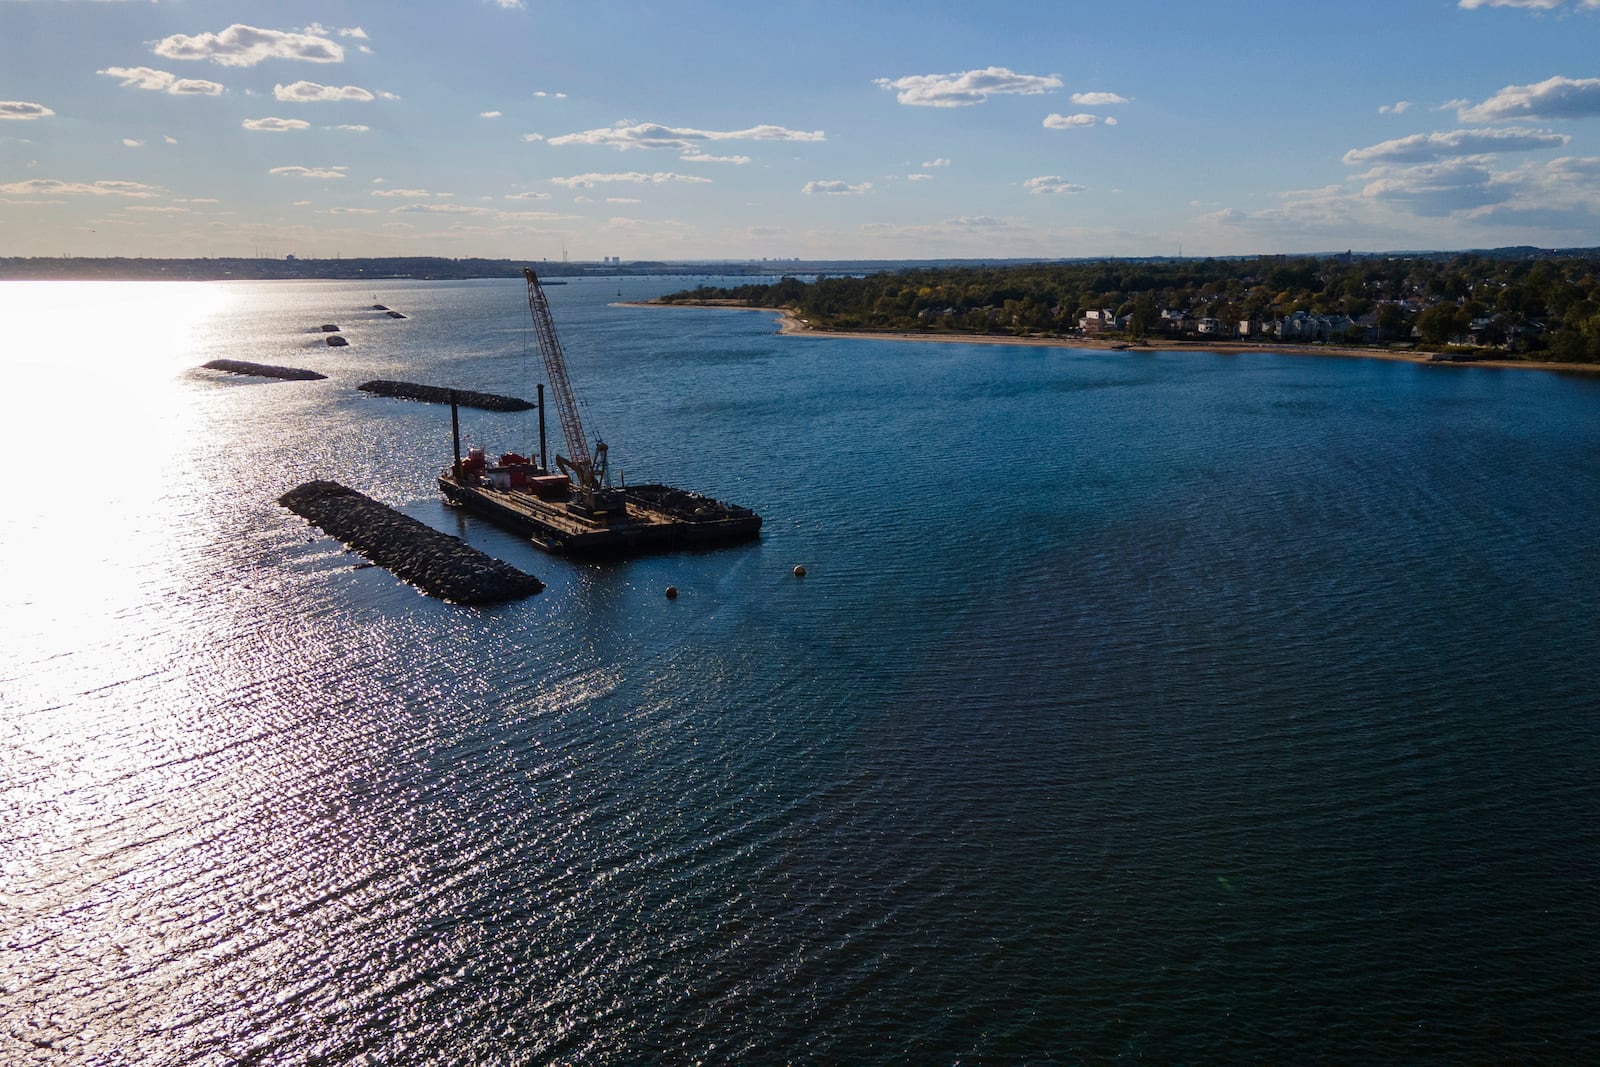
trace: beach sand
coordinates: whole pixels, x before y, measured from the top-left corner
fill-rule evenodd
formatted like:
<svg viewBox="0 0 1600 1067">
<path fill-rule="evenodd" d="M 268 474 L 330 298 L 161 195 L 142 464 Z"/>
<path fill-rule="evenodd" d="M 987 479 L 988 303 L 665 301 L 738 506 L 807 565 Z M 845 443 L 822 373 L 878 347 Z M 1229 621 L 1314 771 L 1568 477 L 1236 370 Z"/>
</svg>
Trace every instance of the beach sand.
<svg viewBox="0 0 1600 1067">
<path fill-rule="evenodd" d="M 1510 360 L 1433 361 L 1432 353 L 1318 344 L 1297 345 L 1235 341 L 1181 341 L 1163 338 L 1138 341 L 1114 341 L 1085 338 L 1021 337 L 897 331 L 845 331 L 817 330 L 790 309 L 759 308 L 731 302 L 703 301 L 668 304 L 618 301 L 617 306 L 656 308 L 711 308 L 762 312 L 779 316 L 779 335 L 806 335 L 887 341 L 934 342 L 1125 351 L 1131 353 L 1179 352 L 1230 354 L 1261 352 L 1290 355 L 1375 359 L 1453 368 L 1474 367 L 1528 369 L 1600 375 L 1600 365 Z"/>
</svg>

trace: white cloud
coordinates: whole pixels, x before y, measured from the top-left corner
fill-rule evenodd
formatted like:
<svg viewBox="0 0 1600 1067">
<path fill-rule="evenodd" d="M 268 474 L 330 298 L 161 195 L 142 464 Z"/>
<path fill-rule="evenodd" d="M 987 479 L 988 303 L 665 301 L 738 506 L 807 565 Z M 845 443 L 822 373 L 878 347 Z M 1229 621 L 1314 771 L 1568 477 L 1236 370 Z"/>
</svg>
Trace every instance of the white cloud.
<svg viewBox="0 0 1600 1067">
<path fill-rule="evenodd" d="M 906 175 L 907 180 L 914 181 L 933 181 L 935 176 L 922 172 L 914 172 Z"/>
<path fill-rule="evenodd" d="M 1070 98 L 1073 103 L 1087 107 L 1100 107 L 1128 103 L 1128 99 L 1118 94 L 1110 92 L 1085 92 L 1081 93 L 1073 93 Z"/>
<path fill-rule="evenodd" d="M 1600 116 L 1600 78 L 1574 79 L 1556 76 L 1535 84 L 1518 86 L 1507 86 L 1481 104 L 1461 109 L 1457 115 L 1462 122 L 1489 122 L 1513 119 L 1555 119 Z"/>
<path fill-rule="evenodd" d="M 369 195 L 376 197 L 389 198 L 424 199 L 436 195 L 427 190 L 419 189 L 405 189 L 387 188 L 372 190 Z"/>
<path fill-rule="evenodd" d="M 333 127 L 336 131 L 356 133 L 366 133 L 371 131 L 371 127 L 363 124 L 342 124 Z"/>
<path fill-rule="evenodd" d="M 802 189 L 803 193 L 809 195 L 817 194 L 832 195 L 862 195 L 872 190 L 872 184 L 868 182 L 853 184 L 837 180 L 809 181 Z"/>
<path fill-rule="evenodd" d="M 512 200 L 543 200 L 550 199 L 550 194 L 539 192 L 527 191 L 517 193 L 507 194 L 505 199 Z"/>
<path fill-rule="evenodd" d="M 412 203 L 400 205 L 389 210 L 391 214 L 443 214 L 460 216 L 467 215 L 488 215 L 496 213 L 490 208 L 448 203 Z"/>
<path fill-rule="evenodd" d="M 549 144 L 560 146 L 577 144 L 613 146 L 620 150 L 654 148 L 662 148 L 682 151 L 693 150 L 706 142 L 736 140 L 815 142 L 826 140 L 823 131 L 797 131 L 774 125 L 761 125 L 737 131 L 710 131 L 687 128 L 677 128 L 651 123 L 633 123 L 625 120 L 608 127 L 549 138 Z"/>
<path fill-rule="evenodd" d="M 169 72 L 142 66 L 130 68 L 113 67 L 98 71 L 99 75 L 121 78 L 121 87 L 167 93 L 173 95 L 220 95 L 225 89 L 221 84 L 206 80 L 181 78 Z"/>
<path fill-rule="evenodd" d="M 273 117 L 265 117 L 257 119 L 249 119 L 243 120 L 242 125 L 244 129 L 253 131 L 280 132 L 305 129 L 309 127 L 310 123 L 304 120 Z"/>
<path fill-rule="evenodd" d="M 53 110 L 40 104 L 21 101 L 0 101 L 0 120 L 30 120 L 53 116 Z"/>
<path fill-rule="evenodd" d="M 1413 105 L 1410 101 L 1401 100 L 1393 104 L 1380 105 L 1378 109 L 1380 114 L 1402 114 L 1411 109 Z"/>
<path fill-rule="evenodd" d="M 319 35 L 262 29 L 236 23 L 217 33 L 205 33 L 193 36 L 177 34 L 157 42 L 152 51 L 166 58 L 189 60 L 210 60 L 224 66 L 249 67 L 270 58 L 278 58 L 327 63 L 343 61 L 344 51 L 340 45 Z"/>
<path fill-rule="evenodd" d="M 376 96 L 370 91 L 360 87 L 349 85 L 341 87 L 329 86 L 303 80 L 286 85 L 280 84 L 274 86 L 274 98 L 280 101 L 301 103 L 320 102 L 371 102 Z"/>
<path fill-rule="evenodd" d="M 132 198 L 148 198 L 157 195 L 158 188 L 135 182 L 103 180 L 91 183 L 67 182 L 51 179 L 32 179 L 25 181 L 0 185 L 0 194 L 10 194 L 32 196 L 80 195 L 97 196 L 114 196 Z"/>
<path fill-rule="evenodd" d="M 1571 140 L 1568 136 L 1547 131 L 1511 127 L 1458 130 L 1439 133 L 1418 134 L 1348 151 L 1342 159 L 1350 165 L 1384 162 L 1416 163 L 1497 152 L 1530 151 L 1564 146 Z"/>
<path fill-rule="evenodd" d="M 537 133 L 524 133 L 521 138 L 524 142 L 531 143 L 537 143 L 545 140 L 544 135 Z"/>
<path fill-rule="evenodd" d="M 320 213 L 332 215 L 375 215 L 379 213 L 376 209 L 359 207 L 334 207 Z"/>
<path fill-rule="evenodd" d="M 480 112 L 478 117 L 486 119 L 497 119 L 503 117 L 502 112 L 495 110 L 486 111 Z"/>
<path fill-rule="evenodd" d="M 1057 129 L 1067 129 L 1092 127 L 1100 121 L 1097 115 L 1085 113 L 1066 115 L 1052 113 L 1044 119 L 1042 125 L 1048 128 Z"/>
<path fill-rule="evenodd" d="M 139 148 L 144 146 L 144 142 L 140 140 L 129 138 L 124 138 L 121 142 L 124 147 L 133 148 Z"/>
<path fill-rule="evenodd" d="M 569 188 L 588 188 L 597 184 L 606 183 L 663 184 L 672 183 L 711 183 L 711 179 L 697 176 L 683 175 L 670 172 L 643 173 L 639 172 L 611 173 L 591 173 L 565 177 L 558 177 L 550 179 L 553 183 Z"/>
<path fill-rule="evenodd" d="M 924 162 L 920 165 L 924 169 L 930 169 L 947 167 L 951 164 L 949 159 L 943 157 Z"/>
<path fill-rule="evenodd" d="M 348 176 L 344 173 L 348 168 L 344 166 L 338 166 L 330 168 L 309 168 L 302 166 L 284 166 L 270 169 L 268 174 L 310 178 L 333 179 L 341 179 Z"/>
<path fill-rule="evenodd" d="M 604 202 L 610 204 L 635 204 L 642 203 L 642 200 L 638 198 L 622 197 L 607 197 Z"/>
<path fill-rule="evenodd" d="M 1086 187 L 1079 184 L 1068 182 L 1058 175 L 1033 177 L 1023 182 L 1023 186 L 1032 194 L 1072 194 L 1085 191 Z"/>
<path fill-rule="evenodd" d="M 1362 197 L 1399 204 L 1415 215 L 1426 217 L 1440 217 L 1481 207 L 1502 201 L 1509 197 L 1511 191 L 1495 181 L 1495 177 L 1484 164 L 1469 158 L 1405 167 L 1380 167 L 1362 177 L 1369 179 L 1361 191 Z"/>
<path fill-rule="evenodd" d="M 549 92 L 542 90 L 533 92 L 534 98 L 567 99 L 569 94 L 563 92 Z"/>
<path fill-rule="evenodd" d="M 724 163 L 738 165 L 744 165 L 750 163 L 750 157 L 743 155 L 720 156 L 699 152 L 681 154 L 680 160 L 688 162 L 713 163 Z"/>
<path fill-rule="evenodd" d="M 908 106 L 949 107 L 971 106 L 986 102 L 991 96 L 1004 94 L 1025 95 L 1039 95 L 1061 87 L 1063 81 L 1056 75 L 1039 76 L 1016 73 L 1004 67 L 991 66 L 983 69 L 941 74 L 907 76 L 896 79 L 880 78 L 874 80 L 874 84 L 897 93 L 897 102 Z"/>
<path fill-rule="evenodd" d="M 1463 9 L 1471 10 L 1486 7 L 1505 7 L 1544 10 L 1549 10 L 1560 6 L 1565 0 L 1459 0 L 1458 6 Z M 1585 0 L 1584 6 L 1595 6 L 1593 0 Z"/>
</svg>

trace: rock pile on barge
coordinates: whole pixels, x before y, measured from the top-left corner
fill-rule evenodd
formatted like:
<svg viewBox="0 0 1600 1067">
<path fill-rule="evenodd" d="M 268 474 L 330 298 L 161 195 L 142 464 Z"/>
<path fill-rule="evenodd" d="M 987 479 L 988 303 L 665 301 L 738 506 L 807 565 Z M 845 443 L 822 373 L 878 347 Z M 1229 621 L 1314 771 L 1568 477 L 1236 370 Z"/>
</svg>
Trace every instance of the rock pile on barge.
<svg viewBox="0 0 1600 1067">
<path fill-rule="evenodd" d="M 540 592 L 545 586 L 539 579 L 488 555 L 335 481 L 319 480 L 304 483 L 279 497 L 279 503 L 426 593 L 462 605 L 477 605 L 517 600 Z"/>
<path fill-rule="evenodd" d="M 311 370 L 262 364 L 229 359 L 215 359 L 203 364 L 205 368 L 241 375 L 247 375 L 289 380 L 324 380 L 327 376 Z"/>
<path fill-rule="evenodd" d="M 452 403 L 452 393 L 456 404 L 463 406 L 498 412 L 518 412 L 532 409 L 535 405 L 522 398 L 406 382 L 387 380 L 372 380 L 357 386 L 359 390 L 381 396 L 446 404 Z"/>
</svg>

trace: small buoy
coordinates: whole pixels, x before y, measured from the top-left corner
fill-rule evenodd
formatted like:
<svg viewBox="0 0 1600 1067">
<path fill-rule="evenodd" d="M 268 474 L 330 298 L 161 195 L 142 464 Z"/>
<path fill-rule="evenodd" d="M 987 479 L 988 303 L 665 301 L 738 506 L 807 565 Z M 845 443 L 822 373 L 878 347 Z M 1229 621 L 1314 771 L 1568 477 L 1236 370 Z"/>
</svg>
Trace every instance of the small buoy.
<svg viewBox="0 0 1600 1067">
<path fill-rule="evenodd" d="M 669 585 L 665 590 L 665 594 L 668 599 L 676 599 L 678 595 L 677 587 Z"/>
<path fill-rule="evenodd" d="M 802 565 L 796 565 L 793 570 L 794 575 L 797 577 L 804 577 L 806 574 L 806 568 Z"/>
</svg>

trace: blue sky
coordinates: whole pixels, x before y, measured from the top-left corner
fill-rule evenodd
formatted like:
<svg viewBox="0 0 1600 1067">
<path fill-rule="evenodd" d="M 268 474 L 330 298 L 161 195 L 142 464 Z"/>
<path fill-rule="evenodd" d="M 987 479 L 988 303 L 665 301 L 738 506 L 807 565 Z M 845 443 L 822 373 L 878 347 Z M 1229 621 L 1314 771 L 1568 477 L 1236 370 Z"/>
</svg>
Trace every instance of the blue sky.
<svg viewBox="0 0 1600 1067">
<path fill-rule="evenodd" d="M 987 2 L 973 3 L 461 0 L 439 3 L 164 0 L 0 0 L 0 255 L 254 256 L 420 255 L 595 259 L 1053 257 L 1600 245 L 1600 0 L 1395 0 L 1336 4 Z"/>
</svg>

